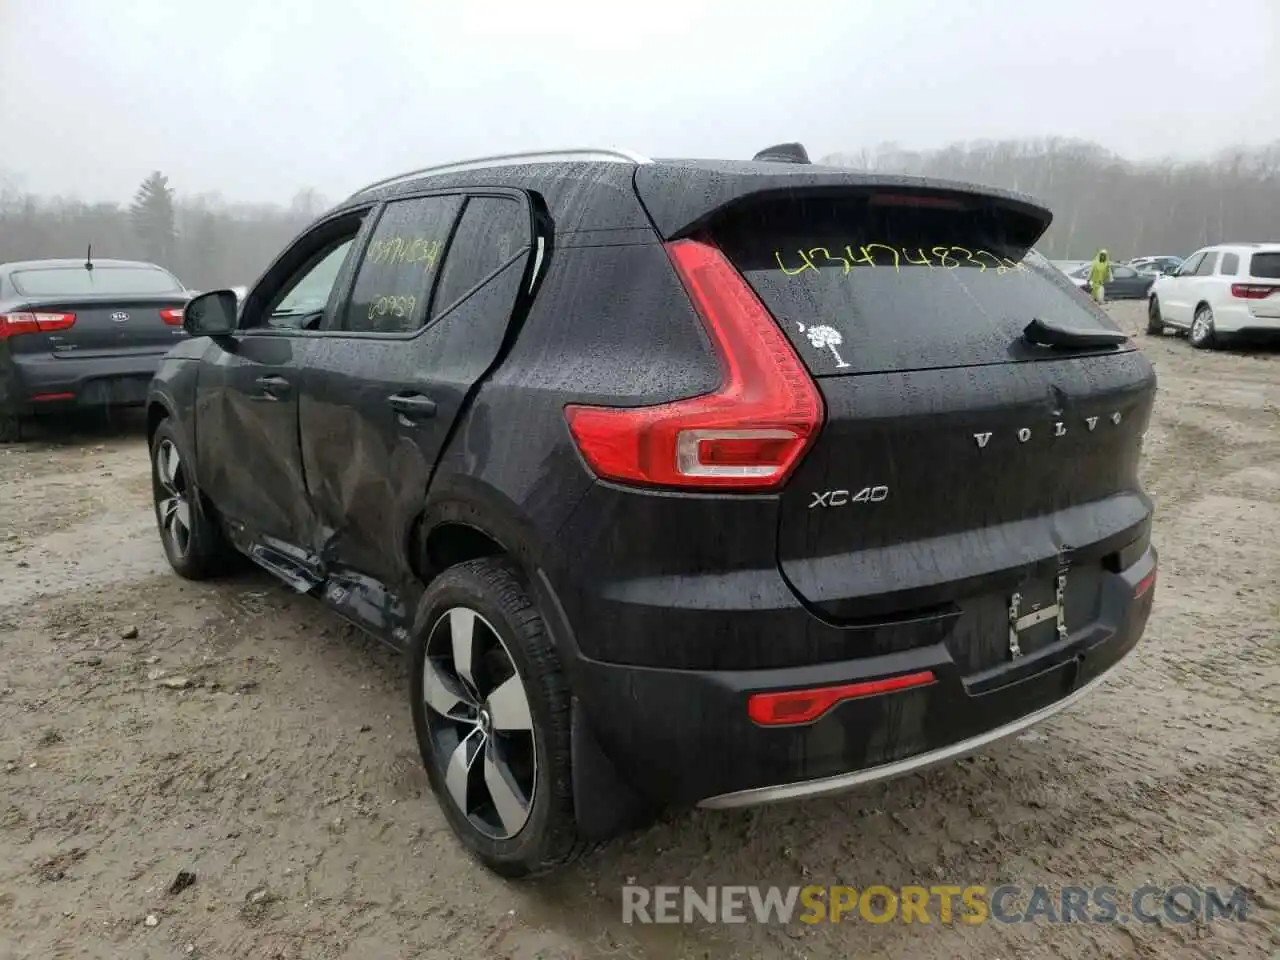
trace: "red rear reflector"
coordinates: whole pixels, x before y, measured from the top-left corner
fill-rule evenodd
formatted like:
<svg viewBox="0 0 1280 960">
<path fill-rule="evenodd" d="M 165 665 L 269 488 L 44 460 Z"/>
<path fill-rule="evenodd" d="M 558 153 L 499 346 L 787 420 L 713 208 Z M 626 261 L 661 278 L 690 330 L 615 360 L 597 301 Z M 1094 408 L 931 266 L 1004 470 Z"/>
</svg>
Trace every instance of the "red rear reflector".
<svg viewBox="0 0 1280 960">
<path fill-rule="evenodd" d="M 34 402 L 47 402 L 67 400 L 73 400 L 77 395 L 73 393 L 66 392 L 62 393 L 50 393 L 33 395 L 30 399 Z"/>
<path fill-rule="evenodd" d="M 1141 580 L 1134 588 L 1134 598 L 1139 599 L 1146 595 L 1155 585 L 1157 577 L 1157 571 L 1153 569 L 1153 571 Z"/>
<path fill-rule="evenodd" d="M 41 332 L 51 332 L 73 327 L 77 316 L 72 313 L 26 312 L 18 313 L 0 314 L 0 339 L 25 334 Z"/>
<path fill-rule="evenodd" d="M 1268 285 L 1248 284 L 1232 284 L 1231 289 L 1232 296 L 1243 299 L 1264 299 L 1268 297 L 1280 287 Z"/>
<path fill-rule="evenodd" d="M 823 715 L 839 703 L 849 700 L 885 694 L 932 684 L 936 680 L 931 669 L 870 681 L 801 690 L 752 694 L 748 700 L 748 714 L 752 721 L 761 726 L 778 726 L 810 723 Z"/>
<path fill-rule="evenodd" d="M 165 324 L 173 326 L 181 326 L 183 322 L 183 318 L 184 308 L 163 308 L 159 310 L 160 317 Z"/>
<path fill-rule="evenodd" d="M 775 488 L 783 483 L 815 439 L 824 417 L 822 398 L 789 341 L 744 279 L 716 247 L 690 239 L 667 243 L 667 252 L 716 350 L 723 372 L 722 385 L 712 394 L 655 406 L 628 408 L 570 405 L 565 412 L 571 433 L 591 469 L 602 478 L 633 484 L 669 487 L 758 490 Z"/>
</svg>

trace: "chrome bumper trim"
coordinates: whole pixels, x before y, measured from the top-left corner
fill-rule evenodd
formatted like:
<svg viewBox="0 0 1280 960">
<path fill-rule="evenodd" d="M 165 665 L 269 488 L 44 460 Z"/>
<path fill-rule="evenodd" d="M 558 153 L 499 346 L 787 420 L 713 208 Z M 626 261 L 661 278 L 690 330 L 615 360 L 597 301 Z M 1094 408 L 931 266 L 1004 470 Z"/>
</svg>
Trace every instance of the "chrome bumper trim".
<svg viewBox="0 0 1280 960">
<path fill-rule="evenodd" d="M 860 786 L 909 774 L 974 753 L 984 747 L 1018 733 L 1067 709 L 1108 680 L 1116 671 L 1117 664 L 1082 687 L 1063 698 L 1015 721 L 966 740 L 935 750 L 890 763 L 824 778 L 745 790 L 711 797 L 698 802 L 699 808 L 724 809 L 750 806 L 830 795 Z"/>
</svg>

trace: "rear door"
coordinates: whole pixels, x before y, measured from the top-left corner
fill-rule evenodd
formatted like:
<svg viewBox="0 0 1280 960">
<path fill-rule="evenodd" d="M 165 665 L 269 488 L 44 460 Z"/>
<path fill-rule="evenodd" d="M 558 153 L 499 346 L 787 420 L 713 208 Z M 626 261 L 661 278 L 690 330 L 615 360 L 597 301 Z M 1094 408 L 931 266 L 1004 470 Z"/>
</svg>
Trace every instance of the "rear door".
<svg viewBox="0 0 1280 960">
<path fill-rule="evenodd" d="M 406 548 L 409 525 L 422 508 L 434 466 L 472 392 L 499 355 L 531 261 L 532 213 L 527 197 L 514 191 L 486 195 L 436 194 L 389 201 L 381 211 L 355 275 L 350 299 L 309 360 L 300 409 L 302 454 L 311 494 L 326 541 L 323 550 L 332 591 L 328 599 L 342 598 L 352 614 L 381 628 L 412 580 Z"/>
<path fill-rule="evenodd" d="M 739 208 L 711 231 L 782 326 L 823 392 L 827 424 L 781 496 L 778 550 L 782 570 L 798 594 L 827 617 L 843 621 L 912 616 L 958 603 L 972 604 L 970 627 L 957 630 L 959 659 L 1001 656 L 1001 650 L 964 648 L 965 635 L 1000 647 L 1009 594 L 1023 582 L 1026 597 L 1046 590 L 1046 571 L 1070 563 L 1075 569 L 1071 617 L 1087 617 L 1098 601 L 1098 575 L 1106 554 L 1139 536 L 1150 512 L 1135 475 L 1155 384 L 1150 367 L 1132 345 L 1066 350 L 1034 346 L 1020 335 L 1033 318 L 1077 329 L 1116 330 L 1109 318 L 1031 248 L 1048 221 L 1024 210 L 942 193 L 902 195 L 874 191 L 821 200 L 774 199 Z"/>
<path fill-rule="evenodd" d="M 142 264 L 125 266 L 97 265 L 90 271 L 83 266 L 31 267 L 13 271 L 11 282 L 30 310 L 74 318 L 23 346 L 65 358 L 108 357 L 164 353 L 184 336 L 181 311 L 189 297 L 179 280 L 159 267 Z"/>
<path fill-rule="evenodd" d="M 1253 315 L 1271 321 L 1280 319 L 1280 251 L 1254 252 L 1246 257 L 1250 263 L 1246 271 L 1248 278 L 1244 289 L 1240 291 L 1248 301 L 1250 310 Z"/>
</svg>

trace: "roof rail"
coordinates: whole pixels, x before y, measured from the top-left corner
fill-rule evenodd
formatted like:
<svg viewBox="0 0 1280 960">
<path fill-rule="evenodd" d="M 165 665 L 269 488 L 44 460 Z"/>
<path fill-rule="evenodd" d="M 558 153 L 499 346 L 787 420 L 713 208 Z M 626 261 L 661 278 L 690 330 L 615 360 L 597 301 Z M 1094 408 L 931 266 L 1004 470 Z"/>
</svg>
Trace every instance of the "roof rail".
<svg viewBox="0 0 1280 960">
<path fill-rule="evenodd" d="M 629 150 L 605 148 L 570 148 L 560 150 L 534 151 L 496 155 L 430 166 L 378 180 L 354 192 L 352 198 L 378 188 L 424 176 L 489 167 L 508 166 L 530 163 L 571 162 L 605 162 L 628 163 L 639 165 L 653 163 L 650 158 Z"/>
</svg>

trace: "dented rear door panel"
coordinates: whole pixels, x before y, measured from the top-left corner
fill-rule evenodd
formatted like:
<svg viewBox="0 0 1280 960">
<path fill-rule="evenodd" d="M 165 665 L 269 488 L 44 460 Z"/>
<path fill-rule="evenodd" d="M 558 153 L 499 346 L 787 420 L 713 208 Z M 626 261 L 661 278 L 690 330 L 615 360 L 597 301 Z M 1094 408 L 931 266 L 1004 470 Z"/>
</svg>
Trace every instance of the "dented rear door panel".
<svg viewBox="0 0 1280 960">
<path fill-rule="evenodd" d="M 427 325 L 400 335 L 340 329 L 315 338 L 300 404 L 301 450 L 310 497 L 316 511 L 323 561 L 331 583 L 342 582 L 329 601 L 376 594 L 373 584 L 382 586 L 382 600 L 344 613 L 382 632 L 403 613 L 404 599 L 415 587 L 409 533 L 424 504 L 434 468 L 479 382 L 494 365 L 504 345 L 512 312 L 527 282 L 531 252 L 531 231 L 512 246 L 504 266 L 455 304 L 433 301 Z M 351 326 L 362 324 L 369 309 L 358 272 L 346 321 Z M 433 276 L 414 295 L 430 298 L 438 294 Z M 450 250 L 438 270 L 447 279 Z M 511 197 L 527 213 L 527 201 L 520 195 Z M 346 594 L 348 582 L 362 585 Z M 371 249 L 379 242 L 375 229 Z"/>
</svg>

